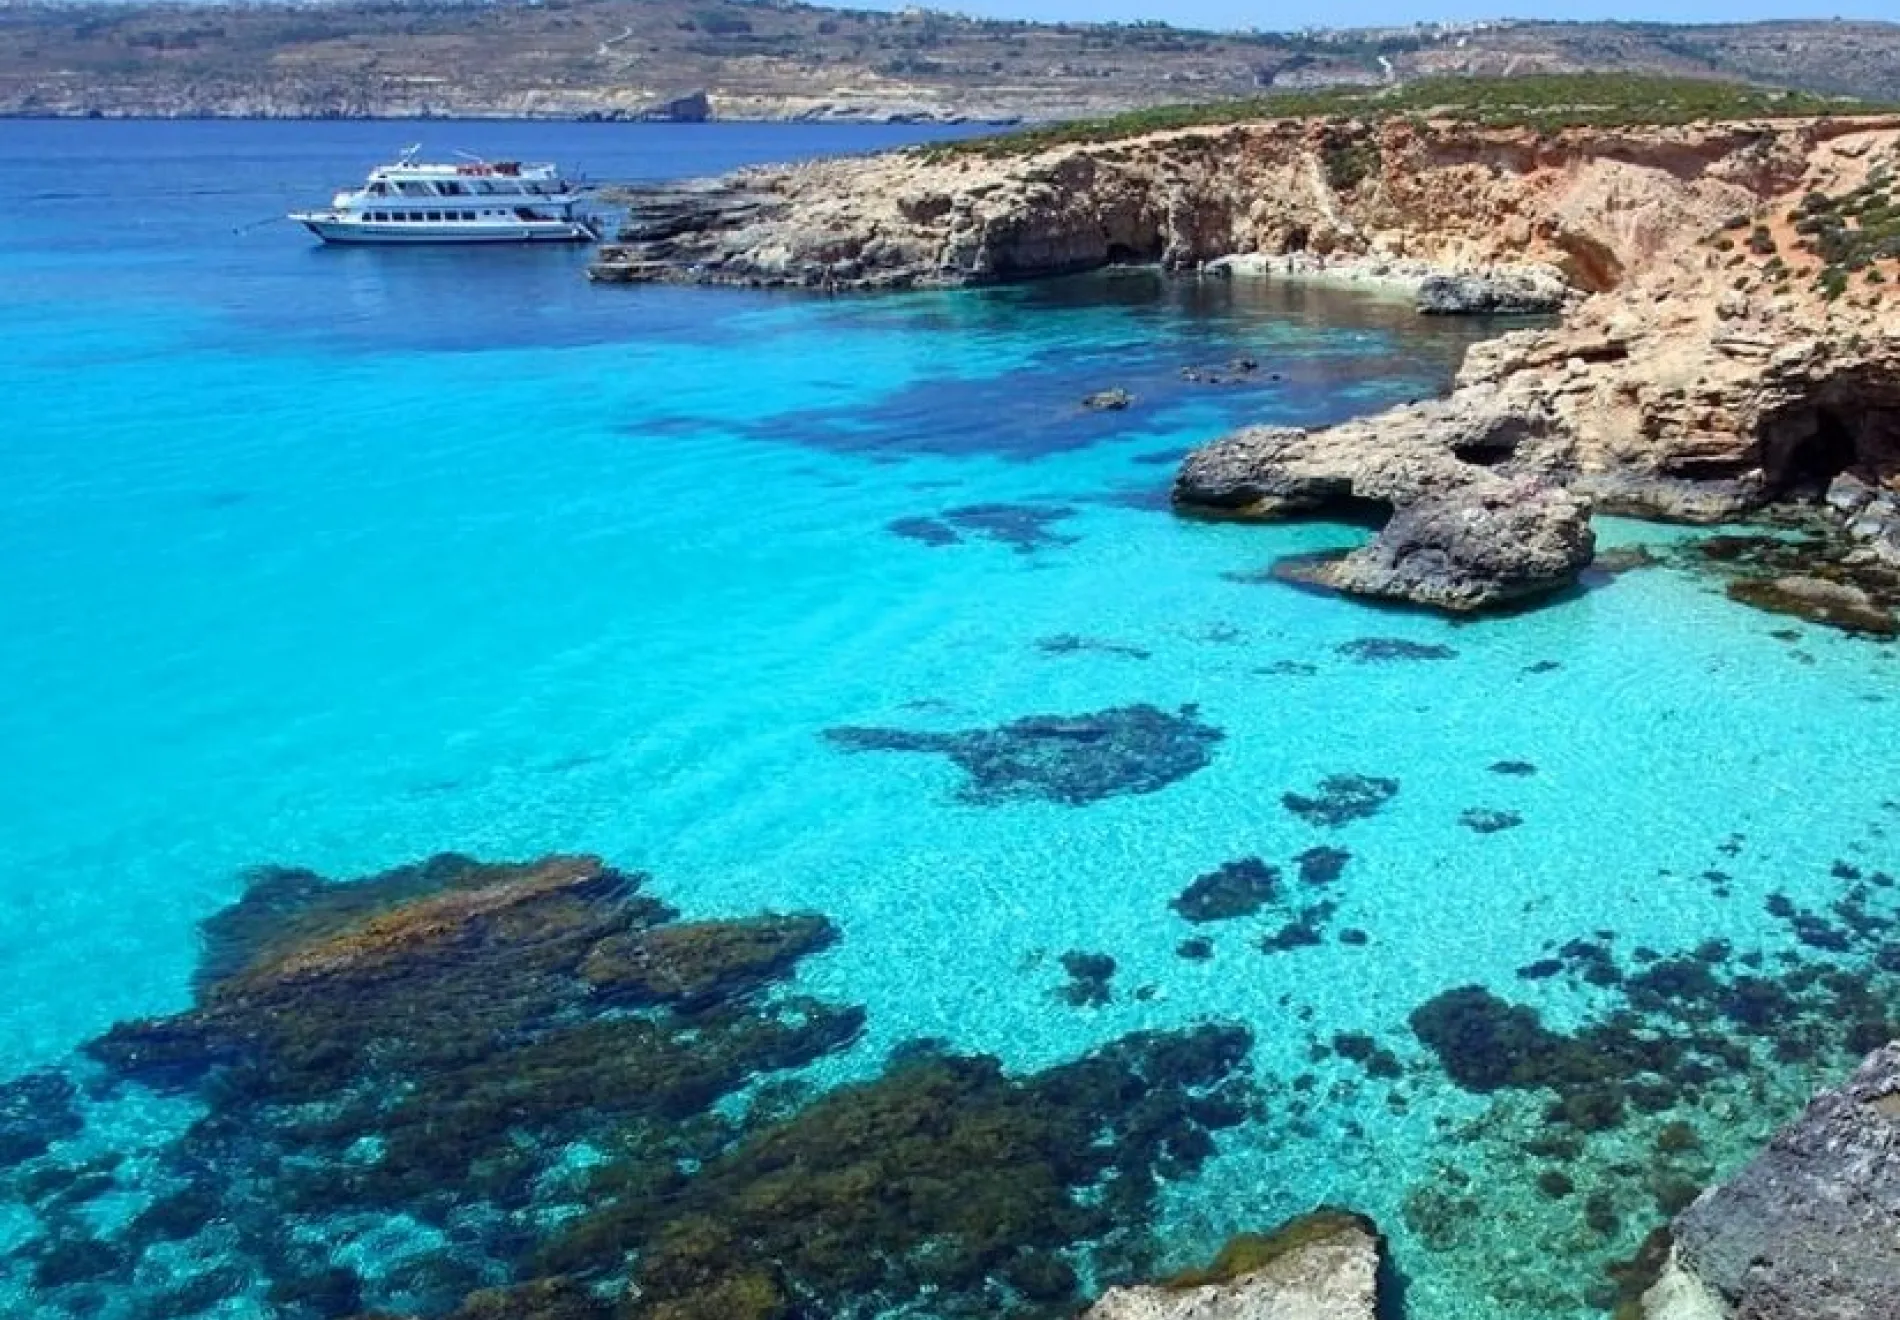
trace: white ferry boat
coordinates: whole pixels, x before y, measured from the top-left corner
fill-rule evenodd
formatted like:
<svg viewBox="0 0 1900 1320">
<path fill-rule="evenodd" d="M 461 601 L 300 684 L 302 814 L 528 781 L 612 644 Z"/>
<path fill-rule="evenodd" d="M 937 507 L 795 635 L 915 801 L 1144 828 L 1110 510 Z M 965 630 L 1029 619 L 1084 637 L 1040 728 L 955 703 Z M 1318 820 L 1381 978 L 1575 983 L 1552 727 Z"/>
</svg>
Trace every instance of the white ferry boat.
<svg viewBox="0 0 1900 1320">
<path fill-rule="evenodd" d="M 554 164 L 470 159 L 461 163 L 435 164 L 415 161 L 418 145 L 404 152 L 397 163 L 374 168 L 361 188 L 337 193 L 328 209 L 293 213 L 289 216 L 326 243 L 359 244 L 582 242 L 599 239 L 599 221 L 582 209 L 584 189 L 562 178 Z"/>
</svg>

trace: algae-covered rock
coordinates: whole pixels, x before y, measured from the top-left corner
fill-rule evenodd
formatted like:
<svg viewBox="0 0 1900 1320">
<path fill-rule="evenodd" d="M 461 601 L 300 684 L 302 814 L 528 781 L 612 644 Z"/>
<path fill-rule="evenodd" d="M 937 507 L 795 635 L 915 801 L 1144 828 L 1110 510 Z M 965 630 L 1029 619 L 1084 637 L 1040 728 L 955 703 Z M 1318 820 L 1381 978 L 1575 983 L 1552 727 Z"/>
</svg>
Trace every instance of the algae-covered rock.
<svg viewBox="0 0 1900 1320">
<path fill-rule="evenodd" d="M 1240 1235 L 1228 1242 L 1208 1267 L 1183 1272 L 1157 1284 L 1112 1289 L 1084 1314 L 1083 1320 L 1374 1320 L 1383 1243 L 1370 1220 L 1345 1211 L 1323 1208 L 1289 1222 L 1271 1233 Z"/>
<path fill-rule="evenodd" d="M 999 1276 L 1032 1281 L 1046 1304 L 1072 1295 L 1074 1272 L 1052 1268 L 1052 1253 L 1077 1249 L 1141 1222 L 1159 1177 L 1188 1173 L 1212 1152 L 1209 1129 L 1239 1121 L 1247 1111 L 1242 1067 L 1251 1039 L 1241 1028 L 1208 1026 L 1181 1033 L 1134 1035 L 1078 1061 L 1020 1079 L 1009 1077 L 994 1058 L 926 1055 L 904 1060 L 874 1081 L 843 1088 L 735 1145 L 664 1202 L 636 1196 L 599 1206 L 569 1229 L 553 1252 L 570 1265 L 597 1251 L 601 1269 L 637 1248 L 635 1320 L 707 1316 L 735 1294 L 753 1295 L 762 1272 L 782 1281 L 786 1294 L 824 1300 L 815 1313 L 836 1315 L 869 1298 L 895 1307 L 929 1298 L 939 1307 L 990 1306 L 989 1314 L 1014 1314 L 994 1285 Z"/>
<path fill-rule="evenodd" d="M 288 869 L 256 873 L 251 890 L 215 921 L 195 1004 L 173 1017 L 120 1025 L 90 1045 L 108 1080 L 188 1091 L 203 1114 L 141 1160 L 170 1192 L 134 1218 L 119 1241 L 55 1231 L 22 1255 L 46 1290 L 93 1290 L 161 1242 L 187 1260 L 215 1241 L 220 1270 L 190 1275 L 166 1297 L 221 1296 L 250 1279 L 282 1320 L 408 1312 L 467 1320 L 762 1320 L 870 1314 L 897 1303 L 1037 1320 L 1071 1309 L 1084 1265 L 1139 1250 L 1162 1180 L 1190 1174 L 1214 1151 L 1212 1133 L 1252 1113 L 1246 1030 L 1219 1026 L 1127 1037 L 1070 1064 L 1015 1078 L 994 1058 L 960 1058 L 937 1046 L 894 1051 L 883 1075 L 815 1099 L 770 1100 L 773 1080 L 857 1041 L 865 1010 L 788 992 L 798 961 L 839 938 L 818 913 L 681 922 L 635 878 L 586 857 L 497 866 L 448 857 L 337 885 Z M 442 1245 L 360 1272 L 311 1247 L 313 1226 L 393 1222 L 441 1230 Z M 1076 953 L 1064 965 L 1105 984 L 1113 959 Z M 18 1099 L 64 1094 L 30 1081 Z"/>
<path fill-rule="evenodd" d="M 821 914 L 799 914 L 732 920 L 666 924 L 632 934 L 613 936 L 598 942 L 580 966 L 581 977 L 599 993 L 632 1002 L 673 1002 L 684 1009 L 744 994 L 783 978 L 797 961 L 836 942 L 838 929 Z"/>
<path fill-rule="evenodd" d="M 1892 611 L 1860 586 L 1811 576 L 1792 574 L 1768 579 L 1744 578 L 1730 583 L 1726 593 L 1735 600 L 1769 612 L 1785 614 L 1848 631 L 1884 637 L 1900 633 L 1900 624 Z"/>
</svg>

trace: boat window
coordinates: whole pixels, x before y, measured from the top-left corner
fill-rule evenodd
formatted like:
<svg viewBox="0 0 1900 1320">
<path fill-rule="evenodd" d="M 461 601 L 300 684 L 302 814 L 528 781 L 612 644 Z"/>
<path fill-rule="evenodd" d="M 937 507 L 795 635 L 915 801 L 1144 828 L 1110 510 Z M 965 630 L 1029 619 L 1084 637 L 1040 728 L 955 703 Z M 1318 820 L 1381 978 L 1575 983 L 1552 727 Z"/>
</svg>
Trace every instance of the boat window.
<svg viewBox="0 0 1900 1320">
<path fill-rule="evenodd" d="M 377 182 L 370 185 L 368 191 L 370 195 L 377 196 L 383 196 L 387 195 L 387 189 L 385 184 L 381 182 Z"/>
<path fill-rule="evenodd" d="M 463 187 L 456 181 L 443 181 L 436 184 L 438 192 L 445 196 L 456 196 L 463 195 Z"/>
<path fill-rule="evenodd" d="M 430 195 L 425 185 L 414 181 L 399 181 L 397 186 L 401 195 L 409 197 Z"/>
</svg>

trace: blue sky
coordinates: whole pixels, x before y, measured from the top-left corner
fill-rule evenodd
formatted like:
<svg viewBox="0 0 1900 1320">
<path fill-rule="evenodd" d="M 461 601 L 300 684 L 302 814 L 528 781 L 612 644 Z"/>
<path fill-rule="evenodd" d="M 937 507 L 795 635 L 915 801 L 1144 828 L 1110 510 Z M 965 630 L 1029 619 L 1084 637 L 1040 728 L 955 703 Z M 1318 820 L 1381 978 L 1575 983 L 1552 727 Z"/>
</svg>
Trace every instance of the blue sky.
<svg viewBox="0 0 1900 1320">
<path fill-rule="evenodd" d="M 1340 27 L 1403 24 L 1424 20 L 1456 21 L 1507 16 L 1561 20 L 1614 19 L 1677 22 L 1726 22 L 1781 18 L 1850 18 L 1900 20 L 1900 0 L 1638 0 L 1634 3 L 1609 0 L 1528 0 L 1515 11 L 1500 8 L 1495 0 L 1437 0 L 1433 4 L 1397 0 L 1329 0 L 1299 4 L 1257 4 L 1242 0 L 926 0 L 926 7 L 990 16 L 1044 20 L 1132 21 L 1155 18 L 1178 26 L 1283 30 L 1314 26 Z M 906 0 L 854 0 L 858 3 L 897 9 Z"/>
</svg>

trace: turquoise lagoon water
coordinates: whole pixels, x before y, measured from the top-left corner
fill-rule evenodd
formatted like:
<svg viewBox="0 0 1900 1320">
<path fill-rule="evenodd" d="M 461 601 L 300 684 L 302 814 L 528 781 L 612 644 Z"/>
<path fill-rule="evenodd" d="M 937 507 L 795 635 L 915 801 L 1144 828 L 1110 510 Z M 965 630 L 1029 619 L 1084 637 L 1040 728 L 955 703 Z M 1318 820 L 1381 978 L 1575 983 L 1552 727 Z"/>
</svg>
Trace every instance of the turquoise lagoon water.
<svg viewBox="0 0 1900 1320">
<path fill-rule="evenodd" d="M 1533 1187 L 1520 1138 L 1544 1124 L 1535 1094 L 1475 1095 L 1452 1085 L 1406 1025 L 1413 1008 L 1448 987 L 1478 982 L 1568 1028 L 1617 1005 L 1612 989 L 1517 972 L 1577 938 L 1673 953 L 1721 937 L 1777 966 L 1818 955 L 1763 906 L 1772 893 L 1819 911 L 1841 897 L 1843 870 L 1895 865 L 1889 759 L 1900 729 L 1891 649 L 1746 611 L 1704 575 L 1668 565 L 1622 574 L 1539 612 L 1467 625 L 1316 596 L 1257 578 L 1276 556 L 1353 543 L 1349 526 L 1230 527 L 1177 521 L 1164 504 L 1174 456 L 1240 422 L 1321 423 L 1441 389 L 1477 326 L 1429 323 L 1366 295 L 1118 273 L 1004 290 L 857 300 L 586 285 L 580 252 L 327 252 L 282 225 L 232 228 L 324 194 L 391 149 L 387 125 L 14 124 L 0 140 L 0 400 L 0 803 L 0 1065 L 72 1069 L 75 1048 L 116 1021 L 185 1007 L 200 921 L 238 895 L 244 868 L 275 861 L 353 877 L 449 848 L 492 858 L 587 850 L 640 870 L 693 916 L 813 908 L 838 922 L 842 942 L 801 969 L 799 986 L 867 1010 L 863 1039 L 811 1068 L 821 1085 L 872 1075 L 891 1046 L 933 1036 L 1028 1073 L 1135 1031 L 1219 1020 L 1249 1025 L 1263 1104 L 1195 1175 L 1165 1187 L 1154 1231 L 1178 1260 L 1324 1201 L 1369 1211 L 1389 1232 L 1414 1318 L 1593 1315 L 1589 1286 L 1661 1216 L 1643 1197 L 1654 1126 L 1593 1135 L 1566 1198 Z M 822 735 L 841 724 L 952 732 L 1142 704 L 1196 711 L 1224 734 L 1206 767 L 1153 793 L 976 804 L 943 756 L 846 752 Z M 900 140 L 871 130 L 428 124 L 431 143 L 580 161 L 603 177 L 656 177 Z M 1168 904 L 1195 876 L 1246 855 L 1280 864 L 1322 843 L 1352 853 L 1312 943 L 1269 955 L 1253 947 L 1289 910 L 1191 928 Z M 1704 1178 L 1732 1165 L 1845 1057 L 1833 1048 L 1767 1068 L 1703 1100 Z M 55 1225 L 17 1198 L 3 1213 L 13 1313 L 141 1315 L 158 1266 L 88 1284 L 35 1287 L 32 1264 Z M 151 1149 L 191 1107 L 138 1092 L 88 1101 L 89 1125 L 44 1158 Z M 1329 828 L 1280 802 L 1342 772 L 1398 781 L 1377 814 Z M 1078 1008 L 1057 997 L 1069 949 L 1116 959 L 1109 1002 Z M 150 1196 L 134 1157 L 84 1211 L 104 1239 Z M 1378 1079 L 1326 1047 L 1338 1033 L 1366 1033 L 1398 1056 L 1404 1076 Z M 1378 661 L 1339 648 L 1371 636 L 1445 650 Z M 1475 1221 L 1433 1228 L 1433 1195 L 1482 1203 Z M 206 1303 L 205 1315 L 270 1314 L 255 1288 Z M 1081 396 L 1116 385 L 1138 396 L 1126 413 L 1086 412 Z M 1181 376 L 1245 355 L 1260 366 L 1219 385 Z M 1609 523 L 1605 541 L 1668 544 L 1683 534 Z M 1516 813 L 1517 826 L 1483 834 L 1460 819 L 1473 808 Z M 1591 1190 L 1615 1198 L 1616 1225 L 1584 1222 Z M 1214 955 L 1183 959 L 1176 946 L 1198 933 Z"/>
</svg>

